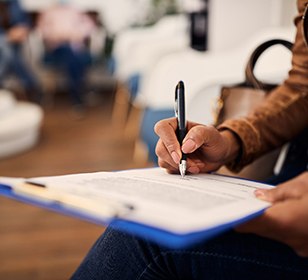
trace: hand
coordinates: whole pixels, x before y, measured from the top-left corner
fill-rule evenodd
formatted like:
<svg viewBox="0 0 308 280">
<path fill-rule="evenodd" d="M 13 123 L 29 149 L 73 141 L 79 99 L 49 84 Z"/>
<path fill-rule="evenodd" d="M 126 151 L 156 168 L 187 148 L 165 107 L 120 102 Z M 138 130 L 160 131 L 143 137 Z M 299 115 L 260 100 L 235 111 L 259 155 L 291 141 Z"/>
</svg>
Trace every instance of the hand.
<svg viewBox="0 0 308 280">
<path fill-rule="evenodd" d="M 306 171 L 297 177 L 282 184 L 271 190 L 257 190 L 255 195 L 259 198 L 273 203 L 273 206 L 266 210 L 263 215 L 237 228 L 237 231 L 253 233 L 279 241 L 288 245 L 294 249 L 299 256 L 308 257 L 308 172 Z"/>
<path fill-rule="evenodd" d="M 160 121 L 155 125 L 155 132 L 160 138 L 156 147 L 156 153 L 158 157 L 158 163 L 162 168 L 166 168 L 169 173 L 179 173 L 178 163 L 180 162 L 182 151 L 188 155 L 187 164 L 187 171 L 194 174 L 202 172 L 206 172 L 216 170 L 226 162 L 235 158 L 239 151 L 239 145 L 238 141 L 231 131 L 227 130 L 220 132 L 215 128 L 211 126 L 207 126 L 191 122 L 187 122 L 187 129 L 188 131 L 181 148 L 176 136 L 177 122 L 176 118 L 173 118 Z"/>
<path fill-rule="evenodd" d="M 28 35 L 28 27 L 19 25 L 21 26 L 18 26 L 10 28 L 7 34 L 8 41 L 11 42 L 16 43 L 20 43 L 26 40 L 26 39 Z"/>
</svg>

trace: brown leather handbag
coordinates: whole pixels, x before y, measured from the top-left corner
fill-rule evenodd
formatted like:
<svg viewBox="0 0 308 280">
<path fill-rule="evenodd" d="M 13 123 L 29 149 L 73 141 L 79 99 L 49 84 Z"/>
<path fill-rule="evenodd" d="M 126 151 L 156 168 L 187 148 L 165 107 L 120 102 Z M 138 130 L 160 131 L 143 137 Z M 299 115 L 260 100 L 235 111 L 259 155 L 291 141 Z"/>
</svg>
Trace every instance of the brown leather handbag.
<svg viewBox="0 0 308 280">
<path fill-rule="evenodd" d="M 252 111 L 263 102 L 266 97 L 277 85 L 273 84 L 263 83 L 256 78 L 253 71 L 257 61 L 261 54 L 270 47 L 274 45 L 281 45 L 291 50 L 293 44 L 288 41 L 280 39 L 273 39 L 260 44 L 252 53 L 245 68 L 245 81 L 242 83 L 230 86 L 226 86 L 222 87 L 220 99 L 218 101 L 216 110 L 216 125 L 220 124 L 227 119 L 236 118 L 248 115 Z M 240 172 L 236 174 L 231 172 L 224 167 L 223 167 L 217 172 L 229 175 L 233 175 L 254 180 L 264 180 L 273 175 L 273 169 L 280 151 L 276 150 L 265 155 L 247 166 Z"/>
</svg>

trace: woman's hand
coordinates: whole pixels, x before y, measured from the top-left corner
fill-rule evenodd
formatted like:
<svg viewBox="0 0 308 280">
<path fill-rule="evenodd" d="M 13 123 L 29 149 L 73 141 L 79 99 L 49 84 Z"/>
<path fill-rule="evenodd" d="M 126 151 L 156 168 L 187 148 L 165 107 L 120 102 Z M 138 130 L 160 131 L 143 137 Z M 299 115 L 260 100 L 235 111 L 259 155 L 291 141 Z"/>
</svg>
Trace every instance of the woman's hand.
<svg viewBox="0 0 308 280">
<path fill-rule="evenodd" d="M 169 173 L 179 173 L 178 163 L 180 162 L 182 151 L 188 155 L 187 164 L 187 172 L 194 173 L 206 172 L 216 170 L 225 163 L 236 158 L 240 149 L 238 141 L 231 131 L 227 130 L 220 132 L 215 128 L 211 126 L 206 126 L 191 122 L 187 122 L 187 134 L 183 141 L 182 148 L 177 139 L 176 134 L 177 122 L 176 118 L 173 118 L 160 121 L 155 125 L 155 132 L 160 138 L 156 147 L 156 153 L 158 157 L 158 163 L 162 168 L 166 168 Z"/>
<path fill-rule="evenodd" d="M 306 171 L 297 177 L 282 184 L 271 190 L 257 190 L 255 195 L 259 198 L 273 203 L 273 206 L 267 209 L 263 215 L 237 228 L 238 231 L 242 232 L 253 233 L 285 243 L 294 249 L 299 256 L 308 257 L 308 172 Z"/>
</svg>

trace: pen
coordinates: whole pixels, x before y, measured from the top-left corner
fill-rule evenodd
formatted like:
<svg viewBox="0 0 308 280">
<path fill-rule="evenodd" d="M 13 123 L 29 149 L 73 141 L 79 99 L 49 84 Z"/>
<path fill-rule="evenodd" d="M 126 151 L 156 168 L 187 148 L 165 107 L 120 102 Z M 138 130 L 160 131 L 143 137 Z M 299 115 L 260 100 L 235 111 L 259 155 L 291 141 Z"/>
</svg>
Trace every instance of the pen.
<svg viewBox="0 0 308 280">
<path fill-rule="evenodd" d="M 185 138 L 186 134 L 186 130 L 185 109 L 185 98 L 184 94 L 185 92 L 184 85 L 183 81 L 179 81 L 176 87 L 175 94 L 175 115 L 177 119 L 178 126 L 177 131 L 177 138 L 181 146 L 182 146 L 183 139 Z M 186 161 L 187 157 L 185 153 L 182 152 L 182 157 L 179 164 L 179 170 L 182 177 L 184 177 L 186 173 Z"/>
</svg>

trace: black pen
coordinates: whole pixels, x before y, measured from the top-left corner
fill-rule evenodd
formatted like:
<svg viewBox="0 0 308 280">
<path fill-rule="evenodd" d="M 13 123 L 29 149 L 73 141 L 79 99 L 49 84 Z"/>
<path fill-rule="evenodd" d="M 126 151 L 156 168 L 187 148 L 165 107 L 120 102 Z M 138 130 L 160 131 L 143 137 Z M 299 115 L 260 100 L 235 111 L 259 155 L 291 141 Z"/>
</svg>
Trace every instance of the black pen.
<svg viewBox="0 0 308 280">
<path fill-rule="evenodd" d="M 176 87 L 175 94 L 175 115 L 177 118 L 178 127 L 177 130 L 177 137 L 180 144 L 182 147 L 182 143 L 186 135 L 186 130 L 185 109 L 185 98 L 184 93 L 185 95 L 185 90 L 183 81 L 178 82 L 178 83 Z M 186 161 L 187 157 L 185 153 L 182 152 L 182 157 L 179 164 L 179 170 L 182 177 L 184 177 L 186 173 Z"/>
</svg>

